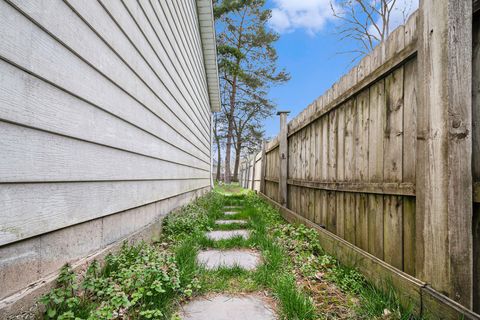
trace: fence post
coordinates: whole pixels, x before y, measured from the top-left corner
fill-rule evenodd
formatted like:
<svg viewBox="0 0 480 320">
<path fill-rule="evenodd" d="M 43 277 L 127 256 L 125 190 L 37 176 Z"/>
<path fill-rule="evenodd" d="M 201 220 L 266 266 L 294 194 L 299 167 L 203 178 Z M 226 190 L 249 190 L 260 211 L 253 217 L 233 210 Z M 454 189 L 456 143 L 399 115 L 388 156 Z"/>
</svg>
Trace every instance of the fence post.
<svg viewBox="0 0 480 320">
<path fill-rule="evenodd" d="M 279 145 L 279 170 L 279 192 L 278 196 L 279 202 L 282 206 L 287 206 L 287 195 L 288 159 L 288 140 L 287 116 L 290 111 L 280 111 L 276 114 L 280 116 L 280 122 Z"/>
<path fill-rule="evenodd" d="M 250 189 L 255 190 L 255 178 L 256 157 L 257 153 L 254 153 L 253 155 L 253 159 L 252 176 L 252 188 Z"/>
<path fill-rule="evenodd" d="M 249 173 L 248 173 L 249 171 L 248 158 L 245 158 L 245 175 L 244 184 L 245 184 L 244 188 L 247 189 L 248 189 L 248 181 Z"/>
<path fill-rule="evenodd" d="M 472 148 L 472 15 L 472 1 L 444 0 L 421 0 L 420 4 L 419 19 L 419 51 L 418 55 L 419 77 L 418 138 L 417 158 L 416 205 L 417 277 L 430 284 L 435 289 L 443 293 L 468 308 L 472 308 L 473 290 L 472 217 L 472 172 L 471 168 Z"/>
<path fill-rule="evenodd" d="M 250 162 L 247 156 L 246 163 L 247 168 L 246 185 L 246 189 L 249 189 L 250 177 Z"/>
<path fill-rule="evenodd" d="M 248 160 L 249 159 L 245 158 L 244 163 L 244 188 L 248 189 Z"/>
<path fill-rule="evenodd" d="M 240 165 L 240 186 L 243 187 L 243 178 L 244 178 L 243 176 L 244 172 L 243 167 L 243 163 L 241 160 Z"/>
<path fill-rule="evenodd" d="M 263 140 L 262 145 L 261 165 L 260 170 L 261 168 L 260 181 L 260 192 L 264 194 L 265 194 L 265 178 L 266 166 L 265 168 L 266 162 L 266 140 Z"/>
</svg>

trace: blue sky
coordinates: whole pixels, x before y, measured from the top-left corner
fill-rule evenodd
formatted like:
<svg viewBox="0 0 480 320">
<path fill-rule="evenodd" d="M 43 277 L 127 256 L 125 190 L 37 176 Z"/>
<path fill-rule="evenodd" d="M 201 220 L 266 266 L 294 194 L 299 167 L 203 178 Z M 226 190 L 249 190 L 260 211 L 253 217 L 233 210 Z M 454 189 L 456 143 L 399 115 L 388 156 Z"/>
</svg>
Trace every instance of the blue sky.
<svg viewBox="0 0 480 320">
<path fill-rule="evenodd" d="M 279 57 L 278 62 L 280 67 L 285 67 L 291 76 L 291 80 L 285 84 L 271 89 L 270 96 L 280 110 L 290 110 L 289 120 L 295 116 L 330 87 L 338 79 L 352 67 L 351 61 L 353 56 L 346 54 L 339 54 L 339 52 L 345 51 L 348 46 L 347 42 L 340 45 L 335 30 L 334 23 L 329 23 L 325 28 L 314 35 L 310 34 L 302 27 L 291 32 L 282 34 L 275 46 Z M 273 137 L 277 134 L 279 125 L 279 118 L 275 116 L 264 121 L 265 128 L 267 137 Z"/>
<path fill-rule="evenodd" d="M 270 96 L 277 105 L 279 110 L 291 110 L 289 121 L 324 92 L 354 65 L 351 61 L 354 56 L 340 53 L 350 50 L 355 44 L 348 41 L 340 42 L 336 30 L 337 21 L 332 16 L 328 0 L 267 0 L 267 7 L 273 9 L 273 15 L 269 26 L 281 34 L 280 40 L 275 45 L 279 57 L 278 62 L 279 66 L 285 67 L 291 76 L 291 81 L 281 86 L 272 88 Z M 278 134 L 279 121 L 277 115 L 264 121 L 267 138 L 274 137 Z M 418 4 L 418 0 L 401 0 L 399 5 L 408 6 L 409 11 L 414 11 Z M 393 22 L 398 25 L 398 21 Z"/>
</svg>

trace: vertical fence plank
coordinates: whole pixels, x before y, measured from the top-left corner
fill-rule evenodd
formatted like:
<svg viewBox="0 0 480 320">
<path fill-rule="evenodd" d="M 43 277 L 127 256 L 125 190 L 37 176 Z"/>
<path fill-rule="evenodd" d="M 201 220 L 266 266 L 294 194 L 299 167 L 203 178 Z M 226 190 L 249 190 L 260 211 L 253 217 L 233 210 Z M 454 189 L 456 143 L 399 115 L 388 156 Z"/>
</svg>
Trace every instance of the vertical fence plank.
<svg viewBox="0 0 480 320">
<path fill-rule="evenodd" d="M 345 198 L 345 204 L 344 219 L 345 223 L 344 228 L 345 236 L 345 240 L 353 244 L 356 244 L 355 217 L 356 208 L 355 207 L 355 195 L 347 191 L 344 196 Z"/>
<path fill-rule="evenodd" d="M 305 156 L 305 160 L 304 165 L 302 170 L 305 174 L 304 176 L 304 180 L 311 180 L 310 162 L 312 158 L 311 156 L 310 141 L 311 128 L 312 127 L 308 126 L 302 130 L 304 132 L 304 136 Z"/>
<path fill-rule="evenodd" d="M 314 221 L 315 219 L 315 190 L 311 189 L 307 189 L 308 195 L 308 205 L 309 203 L 308 212 L 308 218 L 310 221 Z"/>
<path fill-rule="evenodd" d="M 287 188 L 288 150 L 288 135 L 287 116 L 289 112 L 283 112 L 285 111 L 276 113 L 280 116 L 280 126 L 279 149 L 279 154 L 278 158 L 279 164 L 279 191 L 278 198 L 281 205 L 286 206 L 287 204 Z"/>
<path fill-rule="evenodd" d="M 384 204 L 383 195 L 370 194 L 368 197 L 368 206 L 369 210 L 368 219 L 368 231 L 369 235 L 368 242 L 368 252 L 383 260 L 384 258 L 384 218 L 383 211 L 384 213 L 383 204 Z"/>
<path fill-rule="evenodd" d="M 345 201 L 344 192 L 337 192 L 335 193 L 336 197 L 336 219 L 337 217 L 336 224 L 336 233 L 339 237 L 344 238 L 345 230 L 345 204 L 344 206 Z"/>
<path fill-rule="evenodd" d="M 321 129 L 322 127 L 322 141 L 321 152 L 322 158 L 321 177 L 321 181 L 328 181 L 328 151 L 329 139 L 328 135 L 329 129 L 328 117 L 322 117 L 321 120 L 322 124 Z"/>
<path fill-rule="evenodd" d="M 369 165 L 368 152 L 368 148 L 369 106 L 369 100 L 370 92 L 368 88 L 359 93 L 356 100 L 356 129 L 354 134 L 356 143 L 355 147 L 356 171 L 356 180 L 363 182 L 368 181 L 368 171 Z"/>
<path fill-rule="evenodd" d="M 359 93 L 356 100 L 357 110 L 357 122 L 355 126 L 355 132 L 356 146 L 355 150 L 356 166 L 357 173 L 356 180 L 360 182 L 364 182 L 368 181 L 368 170 L 369 166 L 368 151 L 368 140 L 369 134 L 368 130 L 369 124 L 369 108 L 370 90 L 367 88 Z M 367 251 L 368 249 L 368 200 L 366 194 L 358 194 L 356 197 L 356 242 L 359 247 Z"/>
<path fill-rule="evenodd" d="M 320 225 L 321 223 L 322 214 L 321 207 L 321 191 L 319 190 L 314 190 L 315 204 L 315 209 L 314 220 L 313 220 L 316 224 Z"/>
<path fill-rule="evenodd" d="M 384 261 L 401 270 L 403 267 L 403 249 L 402 236 L 403 238 L 402 229 L 402 198 L 398 196 L 384 196 L 384 203 L 384 257 Z"/>
<path fill-rule="evenodd" d="M 417 60 L 415 59 L 406 63 L 404 67 L 404 120 L 403 159 L 403 182 L 415 183 L 416 167 L 415 169 L 416 157 L 417 123 L 416 117 L 417 103 L 416 86 L 417 88 Z M 405 197 L 403 200 L 403 229 L 404 271 L 409 274 L 415 276 L 415 244 L 416 240 L 415 229 L 415 197 Z"/>
<path fill-rule="evenodd" d="M 336 162 L 337 158 L 337 133 L 338 129 L 337 120 L 337 112 L 334 110 L 328 114 L 328 141 L 328 181 L 333 182 L 337 181 L 337 166 Z M 332 191 L 327 192 L 328 210 L 328 214 L 327 229 L 332 232 L 336 234 L 337 232 L 337 219 L 336 198 L 336 194 Z"/>
<path fill-rule="evenodd" d="M 403 66 L 397 69 L 385 79 L 386 107 L 386 122 L 384 140 L 384 181 L 393 182 L 402 182 L 403 159 L 402 155 L 403 149 Z M 384 257 L 385 261 L 402 270 L 403 268 L 403 234 L 402 230 L 403 222 L 403 201 L 401 197 L 393 196 L 384 196 Z"/>
<path fill-rule="evenodd" d="M 337 181 L 341 182 L 345 180 L 345 159 L 344 155 L 345 151 L 345 109 L 341 106 L 337 111 L 337 138 L 336 161 L 336 175 Z M 344 192 L 336 192 L 336 213 L 337 219 L 336 223 L 337 227 L 337 235 L 342 238 L 344 238 L 345 231 L 344 227 L 345 223 L 344 219 L 345 213 L 345 201 Z"/>
<path fill-rule="evenodd" d="M 404 71 L 403 66 L 397 69 L 385 79 L 386 103 L 386 120 L 384 146 L 384 179 L 389 182 L 402 182 L 403 155 L 403 98 L 403 79 Z"/>
<path fill-rule="evenodd" d="M 345 180 L 345 155 L 344 157 L 345 150 L 345 108 L 339 108 L 337 112 L 337 129 L 338 127 L 337 134 L 337 147 L 336 154 L 337 156 L 336 161 L 337 177 L 337 181 L 341 182 Z"/>
<path fill-rule="evenodd" d="M 383 178 L 384 142 L 383 143 L 384 136 L 386 112 L 386 105 L 384 79 L 383 79 L 371 86 L 370 91 L 369 122 L 369 134 L 368 138 L 369 150 L 369 156 L 368 181 L 373 182 L 382 182 Z M 370 194 L 368 197 L 368 229 L 369 233 L 368 246 L 368 252 L 383 260 L 383 224 L 384 218 L 383 195 Z"/>
<path fill-rule="evenodd" d="M 353 182 L 354 160 L 354 131 L 353 112 L 354 100 L 349 100 L 344 104 L 345 114 L 345 131 L 344 154 L 345 168 L 344 166 L 345 182 Z M 355 195 L 347 191 L 344 196 L 345 200 L 344 204 L 344 224 L 345 240 L 355 244 Z"/>
</svg>

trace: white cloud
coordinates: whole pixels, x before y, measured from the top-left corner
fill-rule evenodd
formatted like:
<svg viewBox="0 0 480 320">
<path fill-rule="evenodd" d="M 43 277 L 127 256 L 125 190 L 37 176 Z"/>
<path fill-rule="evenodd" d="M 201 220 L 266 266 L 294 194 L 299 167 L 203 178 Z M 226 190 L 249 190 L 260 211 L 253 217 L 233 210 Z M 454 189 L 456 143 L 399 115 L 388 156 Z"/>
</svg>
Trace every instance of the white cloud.
<svg viewBox="0 0 480 320">
<path fill-rule="evenodd" d="M 275 5 L 272 11 L 272 16 L 269 22 L 271 28 L 280 33 L 286 33 L 291 32 L 297 29 L 305 29 L 308 34 L 313 35 L 321 30 L 329 20 L 333 18 L 332 12 L 330 6 L 330 0 L 273 0 Z"/>
</svg>

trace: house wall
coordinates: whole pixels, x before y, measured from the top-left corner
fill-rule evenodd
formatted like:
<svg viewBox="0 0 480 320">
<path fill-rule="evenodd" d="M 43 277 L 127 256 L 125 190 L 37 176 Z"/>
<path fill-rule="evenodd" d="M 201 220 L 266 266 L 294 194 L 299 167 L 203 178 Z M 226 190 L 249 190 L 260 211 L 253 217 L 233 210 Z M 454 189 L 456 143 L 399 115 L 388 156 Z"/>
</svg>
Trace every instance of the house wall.
<svg viewBox="0 0 480 320">
<path fill-rule="evenodd" d="M 75 261 L 119 241 L 157 221 L 168 212 L 210 189 L 211 163 L 210 138 L 210 102 L 196 1 L 120 1 L 44 0 L 34 1 L 0 0 L 0 299 L 11 297 L 55 271 L 64 263 Z M 0 301 L 0 309 L 6 305 Z"/>
</svg>

